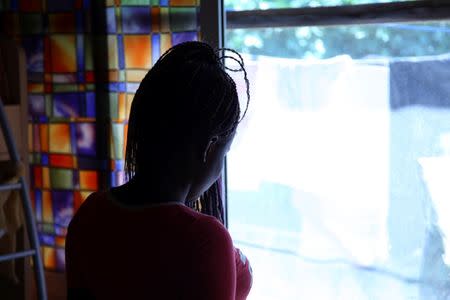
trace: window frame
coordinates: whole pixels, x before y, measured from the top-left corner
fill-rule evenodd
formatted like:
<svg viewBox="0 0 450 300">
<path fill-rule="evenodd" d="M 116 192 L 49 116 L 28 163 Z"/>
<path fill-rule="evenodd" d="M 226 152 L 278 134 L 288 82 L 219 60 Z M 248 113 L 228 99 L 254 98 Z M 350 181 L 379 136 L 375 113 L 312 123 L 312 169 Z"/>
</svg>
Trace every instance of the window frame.
<svg viewBox="0 0 450 300">
<path fill-rule="evenodd" d="M 419 1 L 398 2 L 351 5 L 312 7 L 258 10 L 232 11 L 226 11 L 226 29 L 240 29 L 282 27 L 321 26 L 354 25 L 375 24 L 396 22 L 427 21 L 433 21 L 450 19 L 450 2 L 443 0 L 423 0 Z"/>
</svg>

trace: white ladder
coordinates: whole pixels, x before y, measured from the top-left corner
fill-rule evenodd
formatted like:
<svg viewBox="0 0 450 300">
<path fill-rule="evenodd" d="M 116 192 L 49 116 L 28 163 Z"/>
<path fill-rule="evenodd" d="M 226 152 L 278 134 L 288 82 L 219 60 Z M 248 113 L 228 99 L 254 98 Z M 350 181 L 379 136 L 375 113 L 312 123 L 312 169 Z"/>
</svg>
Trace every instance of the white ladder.
<svg viewBox="0 0 450 300">
<path fill-rule="evenodd" d="M 36 224 L 30 200 L 28 188 L 22 175 L 17 183 L 9 184 L 0 184 L 0 191 L 15 190 L 20 190 L 21 197 L 25 216 L 25 222 L 31 249 L 18 252 L 0 255 L 0 262 L 12 260 L 32 256 L 38 296 L 38 300 L 47 300 L 46 286 L 45 283 L 44 270 L 41 256 Z M 19 162 L 19 155 L 13 139 L 12 133 L 7 120 L 2 100 L 0 98 L 0 124 L 9 154 L 11 160 L 15 162 Z"/>
</svg>

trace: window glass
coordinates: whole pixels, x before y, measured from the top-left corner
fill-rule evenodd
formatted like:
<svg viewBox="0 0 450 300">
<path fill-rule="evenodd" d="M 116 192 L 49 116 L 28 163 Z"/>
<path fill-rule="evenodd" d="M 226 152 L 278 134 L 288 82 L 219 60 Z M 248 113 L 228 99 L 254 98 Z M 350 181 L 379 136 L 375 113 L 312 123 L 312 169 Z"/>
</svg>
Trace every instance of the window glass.
<svg viewBox="0 0 450 300">
<path fill-rule="evenodd" d="M 249 299 L 324 299 L 328 300 L 411 299 L 450 299 L 450 241 L 446 237 L 450 236 L 450 119 L 450 26 L 446 22 L 359 26 L 317 27 L 228 31 L 227 46 L 237 48 L 244 56 L 251 85 L 251 101 L 248 114 L 241 124 L 228 158 L 228 189 L 229 227 L 235 243 L 247 256 L 252 264 L 254 281 Z M 241 96 L 245 99 L 242 74 L 234 74 Z"/>
</svg>

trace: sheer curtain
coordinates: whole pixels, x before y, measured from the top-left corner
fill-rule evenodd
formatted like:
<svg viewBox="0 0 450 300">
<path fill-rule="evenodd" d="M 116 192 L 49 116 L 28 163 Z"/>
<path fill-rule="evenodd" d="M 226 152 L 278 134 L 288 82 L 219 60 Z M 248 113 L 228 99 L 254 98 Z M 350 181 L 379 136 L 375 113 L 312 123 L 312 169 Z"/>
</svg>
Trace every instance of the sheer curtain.
<svg viewBox="0 0 450 300">
<path fill-rule="evenodd" d="M 450 193 L 445 184 L 450 126 L 449 86 L 441 82 L 443 78 L 450 78 L 449 61 L 442 57 L 397 60 L 379 59 L 353 60 L 346 55 L 324 60 L 306 60 L 253 56 L 247 58 L 253 97 L 248 118 L 240 129 L 228 159 L 228 175 L 230 228 L 237 244 L 243 247 L 254 260 L 254 299 L 268 299 L 282 295 L 287 300 L 302 296 L 311 299 L 416 299 L 420 293 L 424 299 L 442 299 L 447 279 L 447 268 L 442 259 L 446 243 L 441 234 L 446 232 L 447 208 L 446 199 Z"/>
</svg>

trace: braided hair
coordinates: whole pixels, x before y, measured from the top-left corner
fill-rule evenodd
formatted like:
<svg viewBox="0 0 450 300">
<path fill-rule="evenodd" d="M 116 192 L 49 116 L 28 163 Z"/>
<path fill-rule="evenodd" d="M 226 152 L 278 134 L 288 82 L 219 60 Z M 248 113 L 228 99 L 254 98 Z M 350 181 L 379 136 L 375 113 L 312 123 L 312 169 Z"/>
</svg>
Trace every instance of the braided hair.
<svg viewBox="0 0 450 300">
<path fill-rule="evenodd" d="M 129 119 L 125 160 L 125 170 L 128 179 L 158 163 L 155 159 L 149 163 L 149 157 L 158 157 L 162 153 L 169 151 L 176 151 L 177 144 L 172 140 L 172 136 L 188 139 L 197 136 L 216 136 L 220 138 L 226 138 L 232 135 L 247 111 L 250 99 L 249 90 L 249 83 L 243 60 L 239 53 L 231 49 L 225 48 L 216 50 L 206 43 L 200 42 L 186 42 L 174 46 L 162 55 L 143 79 L 136 93 L 132 103 Z M 206 214 L 216 217 L 219 221 L 224 222 L 224 211 L 221 196 L 220 180 L 212 185 L 197 201 L 186 203 L 189 207 Z M 235 82 L 225 70 L 233 72 L 243 72 L 246 86 L 247 98 L 247 103 L 242 117 Z M 240 67 L 232 69 L 224 64 L 227 59 L 234 61 Z"/>
</svg>

